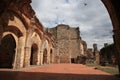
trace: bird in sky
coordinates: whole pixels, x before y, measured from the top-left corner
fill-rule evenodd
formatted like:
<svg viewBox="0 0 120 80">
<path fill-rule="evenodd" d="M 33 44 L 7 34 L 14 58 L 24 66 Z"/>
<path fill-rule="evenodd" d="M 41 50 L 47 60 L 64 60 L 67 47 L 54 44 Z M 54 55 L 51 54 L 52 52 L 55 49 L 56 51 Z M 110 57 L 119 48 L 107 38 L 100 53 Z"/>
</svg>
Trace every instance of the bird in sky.
<svg viewBox="0 0 120 80">
<path fill-rule="evenodd" d="M 84 6 L 87 6 L 87 3 L 84 3 Z"/>
</svg>

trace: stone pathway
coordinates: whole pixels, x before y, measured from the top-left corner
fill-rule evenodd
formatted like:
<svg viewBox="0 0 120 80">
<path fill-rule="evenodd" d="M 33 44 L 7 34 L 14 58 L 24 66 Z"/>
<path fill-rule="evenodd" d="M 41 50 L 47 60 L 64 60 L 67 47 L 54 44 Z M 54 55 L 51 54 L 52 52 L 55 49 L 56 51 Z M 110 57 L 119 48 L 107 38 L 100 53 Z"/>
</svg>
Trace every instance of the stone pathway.
<svg viewBox="0 0 120 80">
<path fill-rule="evenodd" d="M 46 65 L 37 67 L 27 68 L 15 71 L 8 71 L 0 70 L 0 80 L 120 80 L 114 76 L 111 75 L 107 73 L 103 72 L 99 70 L 96 70 L 92 68 L 79 64 L 49 64 L 51 65 Z"/>
</svg>

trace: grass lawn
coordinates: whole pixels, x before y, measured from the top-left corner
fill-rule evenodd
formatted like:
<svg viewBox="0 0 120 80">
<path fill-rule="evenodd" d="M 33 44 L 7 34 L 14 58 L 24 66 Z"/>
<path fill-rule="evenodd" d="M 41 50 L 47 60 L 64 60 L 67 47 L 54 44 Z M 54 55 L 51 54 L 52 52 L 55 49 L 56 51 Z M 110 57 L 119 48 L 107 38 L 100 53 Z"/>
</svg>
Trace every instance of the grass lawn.
<svg viewBox="0 0 120 80">
<path fill-rule="evenodd" d="M 86 66 L 92 67 L 99 70 L 109 73 L 113 75 L 118 75 L 119 74 L 118 67 L 116 66 L 101 66 L 97 64 L 86 64 Z"/>
</svg>

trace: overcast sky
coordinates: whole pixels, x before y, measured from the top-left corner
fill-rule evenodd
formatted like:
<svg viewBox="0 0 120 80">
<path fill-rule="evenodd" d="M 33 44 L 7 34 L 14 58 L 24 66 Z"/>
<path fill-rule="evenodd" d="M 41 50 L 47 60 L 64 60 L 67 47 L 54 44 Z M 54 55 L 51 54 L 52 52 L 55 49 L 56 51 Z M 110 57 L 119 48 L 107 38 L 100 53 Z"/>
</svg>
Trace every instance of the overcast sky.
<svg viewBox="0 0 120 80">
<path fill-rule="evenodd" d="M 101 1 L 102 0 L 32 0 L 32 4 L 31 4 L 36 13 L 36 15 L 39 19 L 41 23 L 42 23 L 44 27 L 54 27 L 61 23 L 64 24 L 70 25 L 72 27 L 79 27 L 81 32 L 80 35 L 82 38 L 82 39 L 86 41 L 88 45 L 88 48 L 92 48 L 93 43 L 97 43 L 99 49 L 104 46 L 104 43 L 112 43 L 113 41 L 112 34 L 113 36 L 112 30 L 113 30 L 110 18 L 106 9 Z"/>
</svg>

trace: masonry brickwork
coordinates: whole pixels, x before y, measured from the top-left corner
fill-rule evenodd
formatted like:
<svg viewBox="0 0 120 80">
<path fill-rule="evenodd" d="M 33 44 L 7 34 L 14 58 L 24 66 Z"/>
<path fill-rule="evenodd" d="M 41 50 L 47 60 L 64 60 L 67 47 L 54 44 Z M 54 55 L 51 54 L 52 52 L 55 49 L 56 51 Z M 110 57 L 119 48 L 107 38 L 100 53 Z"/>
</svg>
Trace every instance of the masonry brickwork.
<svg viewBox="0 0 120 80">
<path fill-rule="evenodd" d="M 30 4 L 32 0 L 1 0 L 0 5 L 0 67 L 11 67 L 16 69 L 17 68 L 21 68 L 25 67 L 30 66 L 30 61 L 31 62 L 31 64 L 35 64 L 33 62 L 38 65 L 40 65 L 44 63 L 49 63 L 54 61 L 53 56 L 55 56 L 51 53 L 56 52 L 54 53 L 59 54 L 59 49 L 54 51 L 53 48 L 52 40 L 55 40 L 57 35 L 56 33 L 55 36 L 55 37 L 51 40 L 47 32 L 47 34 L 44 32 L 43 27 L 39 21 L 34 15 L 35 15 L 35 13 L 30 5 Z M 120 10 L 119 5 L 120 1 L 118 0 L 102 0 L 103 3 L 108 11 L 109 14 L 113 25 L 113 38 L 115 43 L 115 47 L 117 54 L 117 59 L 119 70 L 120 73 Z M 37 56 L 35 60 L 33 60 L 34 57 L 31 58 L 31 56 L 35 56 L 31 54 L 34 53 L 37 55 Z M 55 43 L 54 47 L 58 47 L 57 45 L 57 41 L 55 41 Z M 56 57 L 60 58 L 60 56 L 59 55 Z M 72 54 L 74 53 L 66 53 L 68 54 Z M 67 59 L 71 58 L 72 55 Z M 74 54 L 79 54 L 80 53 L 76 53 Z M 32 23 L 32 19 L 33 17 L 33 21 Z M 58 30 L 55 30 L 55 31 L 57 33 L 56 31 Z M 66 48 L 68 48 L 67 45 Z M 75 50 L 76 52 L 78 51 L 76 50 Z M 32 63 L 31 61 L 29 60 L 32 60 Z M 67 61 L 70 62 L 70 61 L 71 60 Z M 35 24 L 34 22 L 35 19 Z M 55 48 L 58 49 L 60 48 Z M 55 29 L 57 29 L 56 27 Z M 68 44 L 67 42 L 66 44 Z"/>
<path fill-rule="evenodd" d="M 31 6 L 30 7 L 31 0 L 1 0 L 0 5 L 0 68 L 12 68 L 16 69 L 26 67 L 28 67 L 32 65 L 39 65 L 52 63 L 54 60 L 53 61 L 54 56 L 52 52 L 53 52 L 53 46 L 52 41 L 50 37 L 47 33 L 45 33 L 43 25 L 41 24 L 35 15 L 35 13 Z"/>
<path fill-rule="evenodd" d="M 78 26 L 77 28 L 73 28 L 68 25 L 63 24 L 59 24 L 59 25 L 53 28 L 50 28 L 46 29 L 48 33 L 49 32 L 52 36 L 52 38 L 54 42 L 55 46 L 56 64 L 57 63 L 67 63 L 76 62 L 77 57 L 83 55 L 85 56 L 87 48 L 87 46 L 86 42 L 82 40 L 80 36 L 80 32 Z"/>
</svg>

